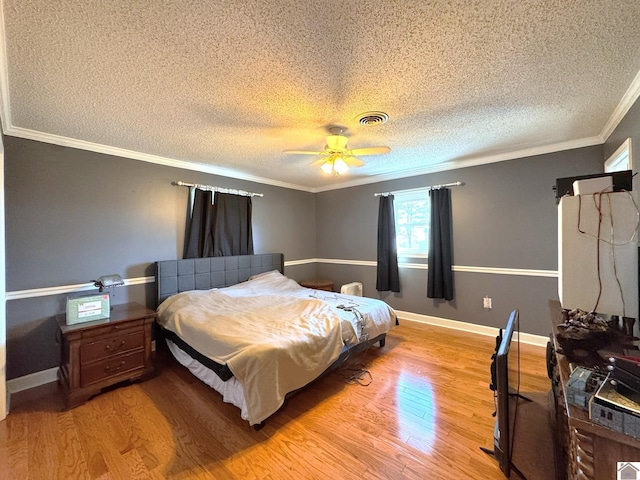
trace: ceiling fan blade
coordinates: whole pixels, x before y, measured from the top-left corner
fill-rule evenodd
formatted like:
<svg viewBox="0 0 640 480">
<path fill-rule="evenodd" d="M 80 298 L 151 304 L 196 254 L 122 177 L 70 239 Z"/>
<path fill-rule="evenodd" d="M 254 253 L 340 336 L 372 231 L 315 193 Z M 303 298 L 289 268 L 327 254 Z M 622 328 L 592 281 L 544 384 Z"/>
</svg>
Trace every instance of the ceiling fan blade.
<svg viewBox="0 0 640 480">
<path fill-rule="evenodd" d="M 316 151 L 296 150 L 284 150 L 283 153 L 288 154 L 297 154 L 318 155 L 322 155 L 326 153 L 324 152 Z"/>
<path fill-rule="evenodd" d="M 310 164 L 312 167 L 320 166 L 326 162 L 328 160 L 325 158 L 320 158 Z"/>
<path fill-rule="evenodd" d="M 386 146 L 378 146 L 376 147 L 369 147 L 354 149 L 349 151 L 350 154 L 359 156 L 370 155 L 385 154 L 391 151 L 390 147 Z"/>
<path fill-rule="evenodd" d="M 343 159 L 347 165 L 351 166 L 352 167 L 360 167 L 364 165 L 363 161 L 357 158 L 350 156 L 345 156 L 347 157 L 343 157 Z"/>
</svg>

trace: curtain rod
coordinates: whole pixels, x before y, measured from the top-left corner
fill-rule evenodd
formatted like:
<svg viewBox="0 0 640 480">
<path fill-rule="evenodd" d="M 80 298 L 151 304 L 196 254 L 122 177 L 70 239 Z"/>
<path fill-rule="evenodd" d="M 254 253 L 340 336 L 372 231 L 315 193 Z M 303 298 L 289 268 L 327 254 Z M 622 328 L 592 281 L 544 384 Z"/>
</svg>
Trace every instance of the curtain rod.
<svg viewBox="0 0 640 480">
<path fill-rule="evenodd" d="M 172 185 L 177 186 L 194 187 L 203 190 L 224 193 L 234 194 L 244 196 L 255 197 L 253 196 L 261 197 L 265 196 L 261 193 L 249 192 L 247 191 L 214 186 L 198 184 L 194 184 L 181 181 L 173 182 L 172 181 Z"/>
<path fill-rule="evenodd" d="M 426 187 L 422 187 L 410 189 L 394 191 L 390 192 L 382 192 L 373 194 L 375 197 L 382 196 L 386 196 L 390 194 L 396 194 L 422 190 L 428 189 L 429 190 L 447 187 L 464 186 L 464 182 L 457 181 L 459 182 L 455 182 L 444 184 L 434 185 Z"/>
</svg>

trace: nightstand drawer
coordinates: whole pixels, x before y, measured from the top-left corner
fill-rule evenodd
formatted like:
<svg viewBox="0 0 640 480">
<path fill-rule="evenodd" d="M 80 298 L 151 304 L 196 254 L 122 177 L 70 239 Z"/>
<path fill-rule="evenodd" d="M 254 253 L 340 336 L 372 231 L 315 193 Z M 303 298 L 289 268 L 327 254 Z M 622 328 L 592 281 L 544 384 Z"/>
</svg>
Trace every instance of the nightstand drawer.
<svg viewBox="0 0 640 480">
<path fill-rule="evenodd" d="M 80 349 L 80 359 L 82 366 L 93 361 L 104 359 L 111 356 L 123 353 L 143 347 L 145 339 L 144 335 L 144 331 L 140 329 L 129 334 L 98 341 L 82 345 Z"/>
<path fill-rule="evenodd" d="M 81 366 L 80 376 L 81 378 L 81 386 L 85 386 L 109 378 L 117 376 L 135 369 L 142 369 L 145 364 L 145 358 L 144 351 L 140 351 L 114 357 L 88 365 Z"/>
<path fill-rule="evenodd" d="M 82 338 L 89 340 L 93 337 L 101 337 L 107 335 L 117 334 L 123 332 L 123 330 L 128 330 L 132 328 L 144 328 L 145 320 L 146 319 L 143 318 L 125 322 L 124 323 L 110 324 L 87 330 L 82 332 Z"/>
</svg>

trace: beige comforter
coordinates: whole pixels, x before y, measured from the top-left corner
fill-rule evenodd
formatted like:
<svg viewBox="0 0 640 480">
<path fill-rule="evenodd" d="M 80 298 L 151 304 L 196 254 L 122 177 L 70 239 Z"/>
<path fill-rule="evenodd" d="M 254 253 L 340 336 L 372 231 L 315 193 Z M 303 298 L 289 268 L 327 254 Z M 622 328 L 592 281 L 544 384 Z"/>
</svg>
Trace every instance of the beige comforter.
<svg viewBox="0 0 640 480">
<path fill-rule="evenodd" d="M 230 287 L 205 291 L 193 291 L 181 293 L 167 299 L 158 307 L 158 323 L 172 331 L 199 352 L 220 364 L 226 364 L 243 387 L 248 419 L 251 425 L 261 422 L 282 406 L 286 394 L 304 386 L 316 378 L 336 360 L 345 344 L 356 344 L 390 330 L 395 322 L 395 312 L 384 302 L 375 299 L 338 294 L 304 288 L 276 270 L 257 275 L 250 280 Z"/>
<path fill-rule="evenodd" d="M 301 299 L 273 295 L 238 298 L 214 290 L 186 292 L 176 295 L 163 302 L 158 311 L 158 318 L 163 327 L 173 331 L 198 351 L 221 364 L 227 364 L 234 375 L 243 385 L 250 425 L 260 423 L 281 406 L 287 393 L 302 387 L 317 377 L 339 356 L 342 346 L 340 320 L 328 305 L 314 298 Z"/>
</svg>

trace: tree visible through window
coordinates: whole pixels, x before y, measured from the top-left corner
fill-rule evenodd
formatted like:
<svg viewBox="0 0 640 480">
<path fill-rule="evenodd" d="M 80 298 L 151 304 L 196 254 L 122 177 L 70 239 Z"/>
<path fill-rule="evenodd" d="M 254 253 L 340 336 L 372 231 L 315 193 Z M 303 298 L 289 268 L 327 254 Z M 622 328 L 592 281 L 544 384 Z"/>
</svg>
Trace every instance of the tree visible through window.
<svg viewBox="0 0 640 480">
<path fill-rule="evenodd" d="M 428 250 L 430 223 L 430 201 L 427 189 L 402 193 L 402 192 L 394 194 L 394 210 L 396 229 L 396 241 L 398 254 L 411 255 L 426 255 Z"/>
</svg>

